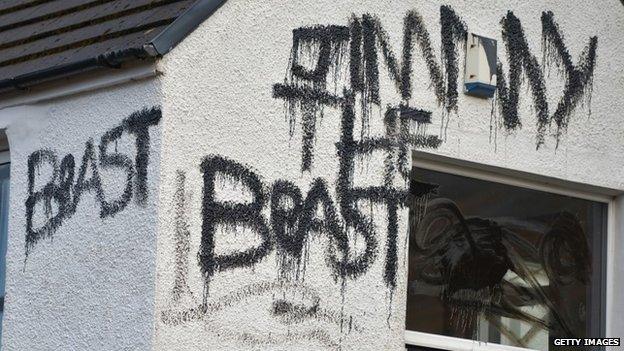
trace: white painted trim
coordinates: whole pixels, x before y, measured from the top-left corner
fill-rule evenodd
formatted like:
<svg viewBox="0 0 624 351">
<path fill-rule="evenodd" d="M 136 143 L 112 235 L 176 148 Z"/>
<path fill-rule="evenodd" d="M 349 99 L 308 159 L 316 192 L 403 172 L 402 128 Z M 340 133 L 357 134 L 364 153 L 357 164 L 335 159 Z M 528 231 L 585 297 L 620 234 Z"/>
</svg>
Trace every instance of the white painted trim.
<svg viewBox="0 0 624 351">
<path fill-rule="evenodd" d="M 409 345 L 457 351 L 536 351 L 536 350 L 503 345 L 458 338 L 420 332 L 405 330 L 405 343 Z"/>
<path fill-rule="evenodd" d="M 619 218 L 616 213 L 622 213 L 620 209 L 618 212 L 618 203 L 621 207 L 624 198 L 620 197 L 620 201 L 613 199 L 609 202 L 607 218 L 607 245 L 606 286 L 605 299 L 606 297 L 605 318 L 605 331 L 606 337 L 620 337 L 620 335 L 614 335 L 611 327 L 612 315 L 611 309 L 615 306 L 614 293 L 614 268 L 617 263 L 616 258 L 615 243 L 619 221 L 623 218 Z"/>
<path fill-rule="evenodd" d="M 417 167 L 435 171 L 449 173 L 457 175 L 489 181 L 551 193 L 606 203 L 610 203 L 614 197 L 605 194 L 589 192 L 560 184 L 556 184 L 552 182 L 543 182 L 525 179 L 508 175 L 499 174 L 491 171 L 483 170 L 476 168 L 463 168 L 456 165 L 447 164 L 440 162 L 416 157 L 412 164 Z"/>
<path fill-rule="evenodd" d="M 528 181 L 532 187 L 538 185 L 547 186 L 549 192 L 553 192 L 557 189 L 565 192 L 564 195 L 569 195 L 567 191 L 572 190 L 576 195 L 572 195 L 578 197 L 578 194 L 584 194 L 591 197 L 587 199 L 596 200 L 594 196 L 598 195 L 602 197 L 601 202 L 608 202 L 608 199 L 624 194 L 624 187 L 612 188 L 586 182 L 580 182 L 547 176 L 540 174 L 481 163 L 459 159 L 417 150 L 412 150 L 412 160 L 421 163 L 431 162 L 435 164 L 441 164 L 462 170 L 470 170 L 480 174 L 495 174 L 500 178 L 504 177 L 514 180 L 514 185 L 518 179 Z"/>
<path fill-rule="evenodd" d="M 0 110 L 11 107 L 37 103 L 53 99 L 77 94 L 113 86 L 132 81 L 136 81 L 156 76 L 158 72 L 154 63 L 143 64 L 126 67 L 119 69 L 108 69 L 97 72 L 90 72 L 83 75 L 54 82 L 48 85 L 44 84 L 34 87 L 29 91 L 13 93 L 11 97 L 0 100 Z"/>
</svg>

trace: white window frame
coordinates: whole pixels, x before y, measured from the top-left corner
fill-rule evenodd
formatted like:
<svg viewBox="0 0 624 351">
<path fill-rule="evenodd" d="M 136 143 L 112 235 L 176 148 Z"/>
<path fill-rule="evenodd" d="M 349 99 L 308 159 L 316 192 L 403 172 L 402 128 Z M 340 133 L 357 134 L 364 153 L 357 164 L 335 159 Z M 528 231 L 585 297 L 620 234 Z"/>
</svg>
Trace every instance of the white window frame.
<svg viewBox="0 0 624 351">
<path fill-rule="evenodd" d="M 557 194 L 604 203 L 607 205 L 606 262 L 605 302 L 606 306 L 604 319 L 606 336 L 611 335 L 610 323 L 611 315 L 609 306 L 613 306 L 613 269 L 615 262 L 614 242 L 617 229 L 616 206 L 617 196 L 622 195 L 622 191 L 548 177 L 536 174 L 487 165 L 414 150 L 412 154 L 412 166 L 419 168 L 482 180 Z M 531 351 L 532 349 L 498 344 L 428 333 L 405 330 L 405 344 L 444 350 L 463 351 Z"/>
</svg>

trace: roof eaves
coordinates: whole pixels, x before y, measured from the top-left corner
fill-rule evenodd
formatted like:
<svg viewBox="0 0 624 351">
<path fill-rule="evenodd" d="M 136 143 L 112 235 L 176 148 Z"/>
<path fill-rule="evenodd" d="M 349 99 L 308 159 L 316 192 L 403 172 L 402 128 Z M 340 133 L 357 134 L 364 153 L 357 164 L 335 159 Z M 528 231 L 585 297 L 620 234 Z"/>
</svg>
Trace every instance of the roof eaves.
<svg viewBox="0 0 624 351">
<path fill-rule="evenodd" d="M 184 39 L 189 34 L 194 30 L 205 20 L 217 10 L 226 0 L 199 0 L 187 9 L 166 28 L 153 39 L 144 47 L 145 51 L 153 55 L 163 56 Z"/>
<path fill-rule="evenodd" d="M 99 56 L 67 64 L 57 66 L 13 77 L 8 79 L 0 80 L 0 91 L 13 88 L 19 90 L 23 90 L 31 85 L 49 80 L 53 78 L 58 78 L 73 74 L 80 73 L 102 67 L 115 68 L 120 68 L 122 63 L 135 59 L 147 59 L 154 56 L 143 48 L 131 48 L 119 51 L 109 52 Z"/>
<path fill-rule="evenodd" d="M 138 59 L 151 59 L 163 56 L 179 43 L 222 5 L 226 0 L 198 0 L 178 17 L 160 33 L 149 42 L 138 48 L 130 48 L 119 51 L 109 52 L 99 56 L 72 63 L 57 66 L 5 79 L 0 81 L 0 91 L 11 89 L 23 90 L 32 85 L 53 79 L 84 72 L 104 67 L 113 68 L 119 68 L 123 62 Z"/>
</svg>

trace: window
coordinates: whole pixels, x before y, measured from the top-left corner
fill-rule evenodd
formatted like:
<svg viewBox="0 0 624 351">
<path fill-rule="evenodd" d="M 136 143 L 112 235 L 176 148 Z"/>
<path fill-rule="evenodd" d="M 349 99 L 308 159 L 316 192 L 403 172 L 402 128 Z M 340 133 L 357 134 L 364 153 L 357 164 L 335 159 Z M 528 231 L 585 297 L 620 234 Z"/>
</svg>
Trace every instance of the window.
<svg viewBox="0 0 624 351">
<path fill-rule="evenodd" d="M 439 349 L 470 350 L 476 345 L 487 345 L 487 350 L 524 348 L 538 350 L 549 350 L 551 337 L 605 337 L 605 296 L 607 220 L 608 198 L 603 201 L 549 191 L 548 187 L 512 184 L 504 181 L 505 177 L 484 177 L 480 172 L 453 172 L 453 167 L 437 169 L 413 167 L 411 186 L 414 195 L 424 193 L 423 189 L 437 188 L 435 192 L 415 199 L 410 210 L 409 269 L 406 326 L 406 343 Z M 478 344 L 471 340 L 489 343 Z"/>
</svg>

